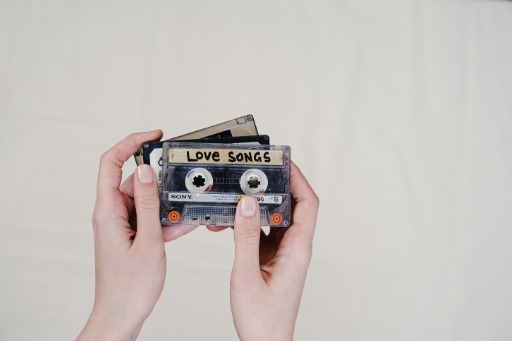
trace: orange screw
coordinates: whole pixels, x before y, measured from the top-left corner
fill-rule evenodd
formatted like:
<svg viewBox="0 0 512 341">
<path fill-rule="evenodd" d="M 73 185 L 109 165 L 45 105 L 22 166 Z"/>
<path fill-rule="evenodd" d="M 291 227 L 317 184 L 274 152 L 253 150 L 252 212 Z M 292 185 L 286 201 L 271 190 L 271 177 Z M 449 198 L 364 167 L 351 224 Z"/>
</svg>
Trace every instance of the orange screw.
<svg viewBox="0 0 512 341">
<path fill-rule="evenodd" d="M 168 218 L 170 222 L 175 223 L 179 221 L 180 217 L 180 215 L 178 211 L 172 210 L 174 211 L 170 211 L 168 215 Z"/>
<path fill-rule="evenodd" d="M 282 222 L 282 218 L 283 219 L 281 214 L 279 213 L 275 213 L 271 216 L 271 220 L 274 225 L 278 225 Z"/>
</svg>

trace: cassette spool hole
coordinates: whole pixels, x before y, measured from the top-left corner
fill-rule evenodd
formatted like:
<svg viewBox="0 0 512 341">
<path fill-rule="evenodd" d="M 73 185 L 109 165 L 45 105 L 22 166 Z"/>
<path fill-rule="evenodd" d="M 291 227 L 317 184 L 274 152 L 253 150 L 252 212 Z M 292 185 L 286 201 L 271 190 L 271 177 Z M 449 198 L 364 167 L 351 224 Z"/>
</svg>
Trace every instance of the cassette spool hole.
<svg viewBox="0 0 512 341">
<path fill-rule="evenodd" d="M 200 174 L 198 174 L 193 178 L 192 183 L 195 187 L 203 187 L 205 184 L 206 180 L 207 179 Z"/>
<path fill-rule="evenodd" d="M 249 169 L 243 173 L 240 179 L 240 186 L 242 190 L 245 194 L 252 195 L 266 192 L 268 185 L 268 179 L 264 172 L 258 169 Z"/>
<path fill-rule="evenodd" d="M 260 178 L 254 175 L 248 178 L 247 183 L 250 189 L 251 188 L 258 188 L 260 185 Z"/>
<path fill-rule="evenodd" d="M 211 174 L 207 169 L 203 168 L 194 168 L 188 172 L 185 178 L 185 185 L 189 192 L 194 193 L 204 193 L 208 192 L 212 188 L 213 182 L 213 178 Z"/>
</svg>

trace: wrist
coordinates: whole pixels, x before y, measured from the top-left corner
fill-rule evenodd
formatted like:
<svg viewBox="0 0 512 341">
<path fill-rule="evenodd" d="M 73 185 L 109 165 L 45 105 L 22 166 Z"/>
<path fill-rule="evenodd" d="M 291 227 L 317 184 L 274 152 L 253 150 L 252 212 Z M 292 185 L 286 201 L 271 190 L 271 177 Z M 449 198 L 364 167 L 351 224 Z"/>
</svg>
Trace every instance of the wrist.
<svg viewBox="0 0 512 341">
<path fill-rule="evenodd" d="M 131 340 L 135 340 L 140 332 L 144 322 L 144 320 L 129 318 L 121 318 L 93 308 L 89 318 L 85 326 L 77 339 L 81 341 L 90 340 L 110 340 L 114 341 L 117 340 L 122 341 Z"/>
<path fill-rule="evenodd" d="M 256 333 L 249 335 L 244 335 L 238 334 L 239 339 L 242 341 L 264 341 L 262 340 L 269 341 L 293 341 L 293 332 L 292 334 L 286 333 L 273 333 L 263 332 L 261 333 Z"/>
<path fill-rule="evenodd" d="M 235 326 L 238 336 L 241 341 L 293 341 L 294 337 L 294 329 L 286 326 L 282 325 L 276 328 L 270 323 L 269 324 L 257 326 L 255 325 L 247 329 L 243 330 L 239 330 L 235 324 Z"/>
</svg>

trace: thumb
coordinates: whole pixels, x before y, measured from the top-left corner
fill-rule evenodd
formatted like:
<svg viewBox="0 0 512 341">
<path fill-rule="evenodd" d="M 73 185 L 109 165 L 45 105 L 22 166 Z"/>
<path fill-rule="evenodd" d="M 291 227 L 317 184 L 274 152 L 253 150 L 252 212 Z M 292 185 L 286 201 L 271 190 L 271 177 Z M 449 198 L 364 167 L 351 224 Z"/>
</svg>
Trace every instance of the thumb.
<svg viewBox="0 0 512 341">
<path fill-rule="evenodd" d="M 163 235 L 160 220 L 160 205 L 159 192 L 154 172 L 149 165 L 139 165 L 134 174 L 133 184 L 134 186 L 134 200 L 137 222 L 137 230 L 136 241 L 140 238 L 144 239 L 159 240 L 163 240 Z"/>
<path fill-rule="evenodd" d="M 261 225 L 260 224 L 260 214 L 259 205 L 256 199 L 252 197 L 244 197 L 239 203 L 236 212 L 234 224 L 235 254 L 234 268 L 236 272 L 244 277 L 254 275 L 261 276 L 259 261 L 259 249 Z"/>
</svg>

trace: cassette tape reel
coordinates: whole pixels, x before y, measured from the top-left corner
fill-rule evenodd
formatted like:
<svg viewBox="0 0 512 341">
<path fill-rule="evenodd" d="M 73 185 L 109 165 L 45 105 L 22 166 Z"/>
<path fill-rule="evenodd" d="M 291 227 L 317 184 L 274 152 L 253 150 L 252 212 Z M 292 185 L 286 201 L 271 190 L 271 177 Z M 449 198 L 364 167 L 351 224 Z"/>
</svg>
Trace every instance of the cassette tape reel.
<svg viewBox="0 0 512 341">
<path fill-rule="evenodd" d="M 163 177 L 161 197 L 161 220 L 163 225 L 198 223 L 204 225 L 233 226 L 236 207 L 239 200 L 245 196 L 255 197 L 260 205 L 261 224 L 273 227 L 288 227 L 291 222 L 290 171 L 290 150 L 289 146 L 213 144 L 181 142 L 164 142 L 163 147 Z"/>
</svg>

